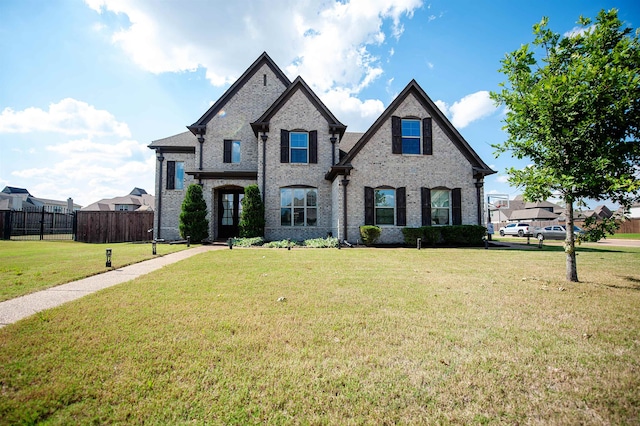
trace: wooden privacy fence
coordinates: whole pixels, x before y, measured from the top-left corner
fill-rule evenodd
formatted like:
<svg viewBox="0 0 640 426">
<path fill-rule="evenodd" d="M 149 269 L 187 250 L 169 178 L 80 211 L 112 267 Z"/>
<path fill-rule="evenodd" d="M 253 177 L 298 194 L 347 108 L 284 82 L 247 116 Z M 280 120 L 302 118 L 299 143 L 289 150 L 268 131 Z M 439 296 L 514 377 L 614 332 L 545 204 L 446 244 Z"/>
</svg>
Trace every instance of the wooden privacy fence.
<svg viewBox="0 0 640 426">
<path fill-rule="evenodd" d="M 137 212 L 133 211 L 77 211 L 77 220 L 76 241 L 91 243 L 104 243 L 127 242 L 150 241 L 153 237 L 153 230 L 154 213 L 151 211 Z"/>
<path fill-rule="evenodd" d="M 640 218 L 633 218 L 627 220 L 622 223 L 617 233 L 640 233 Z"/>
</svg>

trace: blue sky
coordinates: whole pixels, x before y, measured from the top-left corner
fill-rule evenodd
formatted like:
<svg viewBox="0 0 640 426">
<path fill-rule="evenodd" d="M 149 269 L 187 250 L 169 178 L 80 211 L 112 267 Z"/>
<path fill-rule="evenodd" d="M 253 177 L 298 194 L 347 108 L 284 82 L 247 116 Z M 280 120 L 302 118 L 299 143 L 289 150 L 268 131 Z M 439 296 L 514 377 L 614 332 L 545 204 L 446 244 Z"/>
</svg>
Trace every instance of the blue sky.
<svg viewBox="0 0 640 426">
<path fill-rule="evenodd" d="M 531 26 L 548 15 L 551 29 L 562 34 L 573 30 L 580 15 L 595 17 L 599 10 L 617 8 L 621 19 L 632 28 L 640 27 L 640 7 L 637 0 L 588 1 L 566 0 L 511 1 L 331 0 L 208 1 L 112 0 L 0 0 L 0 188 L 6 185 L 26 188 L 36 197 L 66 200 L 69 196 L 83 206 L 104 198 L 124 195 L 139 186 L 154 194 L 154 153 L 146 147 L 151 141 L 185 131 L 264 50 L 292 79 L 300 74 L 350 131 L 364 131 L 411 79 L 415 79 L 451 120 L 479 155 L 499 173 L 486 179 L 485 192 L 517 195 L 521 190 L 507 186 L 504 170 L 509 166 L 524 167 L 527 161 L 516 161 L 507 154 L 495 158 L 491 145 L 505 140 L 502 126 L 503 110 L 494 106 L 487 95 L 506 79 L 499 71 L 501 57 L 533 39 Z"/>
</svg>

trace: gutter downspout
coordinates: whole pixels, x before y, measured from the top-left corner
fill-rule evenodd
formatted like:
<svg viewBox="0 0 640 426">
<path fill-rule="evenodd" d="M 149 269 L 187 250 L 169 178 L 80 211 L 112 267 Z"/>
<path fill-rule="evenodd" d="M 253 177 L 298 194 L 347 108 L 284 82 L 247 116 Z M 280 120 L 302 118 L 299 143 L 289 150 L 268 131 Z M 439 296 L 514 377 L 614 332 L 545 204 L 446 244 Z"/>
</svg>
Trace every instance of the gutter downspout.
<svg viewBox="0 0 640 426">
<path fill-rule="evenodd" d="M 266 142 L 268 138 L 267 134 L 263 131 L 262 136 L 261 134 L 261 139 L 263 143 L 262 156 L 263 161 L 262 164 L 262 199 L 263 203 L 265 203 L 266 197 L 265 198 L 266 186 Z"/>
<path fill-rule="evenodd" d="M 475 182 L 477 202 L 477 224 L 481 226 L 482 226 L 482 212 L 483 214 L 482 203 L 481 190 L 483 187 L 483 181 L 482 177 L 478 177 Z"/>
<path fill-rule="evenodd" d="M 347 178 L 346 173 L 342 178 L 341 183 L 343 187 L 343 240 L 347 242 L 347 230 L 348 226 L 347 219 L 348 216 L 347 211 L 347 187 L 350 181 Z"/>
<path fill-rule="evenodd" d="M 158 222 L 156 234 L 156 240 L 161 239 L 161 228 L 162 206 L 162 187 L 163 165 L 164 157 L 161 150 L 159 148 L 157 151 L 157 158 L 159 162 L 159 176 L 158 180 L 157 203 L 157 216 Z"/>
<path fill-rule="evenodd" d="M 332 166 L 336 164 L 335 157 L 335 144 L 337 140 L 334 133 L 332 133 L 332 138 L 331 136 L 330 141 L 332 144 Z"/>
<path fill-rule="evenodd" d="M 198 142 L 200 143 L 199 156 L 199 170 L 202 171 L 203 169 L 203 147 L 204 141 L 203 132 L 200 132 L 198 136 Z M 200 176 L 198 176 L 199 183 L 202 187 L 202 180 Z"/>
</svg>

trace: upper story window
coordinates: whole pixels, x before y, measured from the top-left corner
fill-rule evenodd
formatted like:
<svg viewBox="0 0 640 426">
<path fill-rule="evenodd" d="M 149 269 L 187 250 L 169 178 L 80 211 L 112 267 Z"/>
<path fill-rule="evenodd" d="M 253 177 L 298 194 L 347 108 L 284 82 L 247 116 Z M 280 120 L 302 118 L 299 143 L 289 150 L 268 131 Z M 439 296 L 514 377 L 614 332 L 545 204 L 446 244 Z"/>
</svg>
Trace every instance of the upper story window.
<svg viewBox="0 0 640 426">
<path fill-rule="evenodd" d="M 223 159 L 224 163 L 240 163 L 241 159 L 241 142 L 236 140 L 224 140 L 224 157 Z"/>
<path fill-rule="evenodd" d="M 420 144 L 421 146 L 421 124 L 420 120 L 412 119 L 403 119 L 401 123 L 402 139 L 402 154 L 421 154 Z"/>
<path fill-rule="evenodd" d="M 308 163 L 309 141 L 309 137 L 308 133 L 298 132 L 290 132 L 290 163 Z"/>
<path fill-rule="evenodd" d="M 298 130 L 290 131 L 281 128 L 280 157 L 280 163 L 314 164 L 318 162 L 318 132 L 315 130 L 307 132 Z"/>
<path fill-rule="evenodd" d="M 403 118 L 391 116 L 392 144 L 392 154 L 416 154 L 431 155 L 433 150 L 432 125 L 432 117 L 427 117 L 422 119 L 414 118 Z"/>
<path fill-rule="evenodd" d="M 167 176 L 166 189 L 171 190 L 180 190 L 184 189 L 184 162 L 174 161 L 167 161 Z"/>
</svg>

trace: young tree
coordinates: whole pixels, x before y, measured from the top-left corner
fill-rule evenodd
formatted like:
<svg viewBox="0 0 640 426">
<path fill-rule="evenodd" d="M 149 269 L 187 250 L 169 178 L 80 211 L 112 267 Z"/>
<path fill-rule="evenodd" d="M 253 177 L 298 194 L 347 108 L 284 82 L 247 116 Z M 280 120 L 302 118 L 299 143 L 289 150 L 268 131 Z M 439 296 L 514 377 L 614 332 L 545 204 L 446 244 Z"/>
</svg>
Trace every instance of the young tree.
<svg viewBox="0 0 640 426">
<path fill-rule="evenodd" d="M 500 71 L 507 77 L 500 91 L 490 94 L 496 103 L 505 105 L 507 110 L 504 129 L 508 132 L 508 140 L 495 146 L 496 155 L 509 151 L 518 159 L 528 158 L 533 164 L 523 169 L 509 168 L 509 183 L 524 188 L 524 198 L 533 201 L 544 200 L 552 194 L 559 193 L 567 208 L 567 233 L 565 243 L 567 281 L 578 281 L 573 230 L 573 206 L 587 198 L 599 200 L 608 199 L 628 207 L 637 196 L 640 188 L 638 135 L 640 123 L 640 45 L 637 31 L 624 27 L 614 10 L 601 11 L 593 24 L 590 19 L 579 17 L 580 28 L 564 36 L 547 29 L 548 18 L 533 26 L 534 38 L 533 45 L 542 50 L 541 58 L 526 44 L 504 57 Z"/>
<path fill-rule="evenodd" d="M 251 238 L 252 237 L 260 237 L 264 236 L 265 218 L 264 219 L 265 211 L 263 202 L 261 198 L 259 189 L 257 185 L 250 185 L 245 188 L 245 195 L 242 201 L 242 215 L 239 224 L 239 232 L 241 237 Z"/>
<path fill-rule="evenodd" d="M 187 188 L 187 192 L 182 204 L 182 210 L 179 219 L 179 229 L 180 233 L 183 238 L 190 236 L 192 242 L 201 242 L 209 237 L 209 223 L 207 219 L 207 206 L 203 196 L 202 186 L 196 184 L 192 184 Z"/>
</svg>

